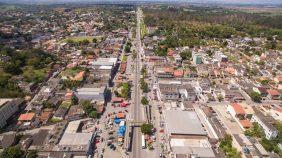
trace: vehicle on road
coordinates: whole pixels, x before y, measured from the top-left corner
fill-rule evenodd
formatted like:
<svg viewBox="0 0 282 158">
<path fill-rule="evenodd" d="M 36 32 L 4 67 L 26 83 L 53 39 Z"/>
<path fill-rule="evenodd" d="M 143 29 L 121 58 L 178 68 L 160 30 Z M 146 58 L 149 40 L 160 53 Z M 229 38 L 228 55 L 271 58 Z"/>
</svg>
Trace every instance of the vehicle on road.
<svg viewBox="0 0 282 158">
<path fill-rule="evenodd" d="M 145 149 L 146 147 L 146 142 L 145 137 L 142 133 L 142 141 L 141 139 L 142 143 L 142 148 Z"/>
</svg>

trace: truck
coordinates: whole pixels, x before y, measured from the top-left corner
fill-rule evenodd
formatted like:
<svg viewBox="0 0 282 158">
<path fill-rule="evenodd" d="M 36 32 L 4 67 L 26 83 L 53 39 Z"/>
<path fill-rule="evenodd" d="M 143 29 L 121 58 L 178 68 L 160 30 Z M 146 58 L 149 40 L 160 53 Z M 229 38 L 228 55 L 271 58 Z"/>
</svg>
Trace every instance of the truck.
<svg viewBox="0 0 282 158">
<path fill-rule="evenodd" d="M 142 149 L 145 149 L 146 147 L 146 142 L 145 137 L 142 133 L 142 141 L 141 139 L 142 145 Z"/>
</svg>

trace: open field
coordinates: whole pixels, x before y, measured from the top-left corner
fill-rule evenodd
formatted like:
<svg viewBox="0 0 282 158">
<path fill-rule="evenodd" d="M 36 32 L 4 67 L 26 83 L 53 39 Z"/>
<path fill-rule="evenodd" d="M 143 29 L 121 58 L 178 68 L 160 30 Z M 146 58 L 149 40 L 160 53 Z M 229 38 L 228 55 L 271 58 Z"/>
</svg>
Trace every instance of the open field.
<svg viewBox="0 0 282 158">
<path fill-rule="evenodd" d="M 261 14 L 268 16 L 273 16 L 282 15 L 282 8 L 278 7 L 251 7 L 247 6 L 249 7 L 229 7 L 229 9 L 233 9 L 241 11 L 248 13 Z"/>
</svg>

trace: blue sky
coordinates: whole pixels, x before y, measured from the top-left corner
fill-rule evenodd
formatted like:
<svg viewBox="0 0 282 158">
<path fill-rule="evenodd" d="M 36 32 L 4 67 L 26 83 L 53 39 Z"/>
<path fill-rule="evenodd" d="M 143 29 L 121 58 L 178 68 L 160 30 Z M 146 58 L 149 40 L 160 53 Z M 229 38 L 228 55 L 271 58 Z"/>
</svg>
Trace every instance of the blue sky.
<svg viewBox="0 0 282 158">
<path fill-rule="evenodd" d="M 282 4 L 282 0 L 181 0 L 180 1 L 195 2 L 216 2 L 229 3 L 233 3 L 250 4 Z M 74 2 L 97 1 L 97 0 L 4 0 L 0 0 L 0 2 L 17 2 L 15 3 L 28 2 L 34 3 L 41 2 Z M 133 1 L 140 1 L 138 0 L 98 0 L 98 1 Z M 157 1 L 178 1 L 180 0 L 156 0 Z M 154 1 L 154 0 L 139 0 L 141 1 Z"/>
</svg>

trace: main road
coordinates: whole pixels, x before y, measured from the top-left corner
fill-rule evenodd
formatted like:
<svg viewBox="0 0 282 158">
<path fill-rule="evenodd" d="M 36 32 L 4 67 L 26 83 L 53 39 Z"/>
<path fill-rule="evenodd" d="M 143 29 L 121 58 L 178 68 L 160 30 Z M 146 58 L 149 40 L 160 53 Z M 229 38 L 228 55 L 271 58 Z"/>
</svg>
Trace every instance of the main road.
<svg viewBox="0 0 282 158">
<path fill-rule="evenodd" d="M 140 104 L 140 96 L 141 94 L 139 84 L 140 78 L 141 72 L 140 74 L 141 68 L 140 70 L 141 60 L 140 54 L 141 52 L 141 40 L 140 25 L 141 11 L 139 7 L 137 10 L 137 17 L 136 36 L 135 42 L 136 52 L 135 68 L 134 81 L 134 93 L 133 91 L 134 97 L 133 116 L 134 122 L 141 122 L 142 120 L 141 114 L 142 112 Z M 141 143 L 141 129 L 139 128 L 135 128 L 134 131 L 133 135 L 132 152 L 132 157 L 135 158 L 141 158 L 141 152 L 142 148 Z"/>
</svg>

